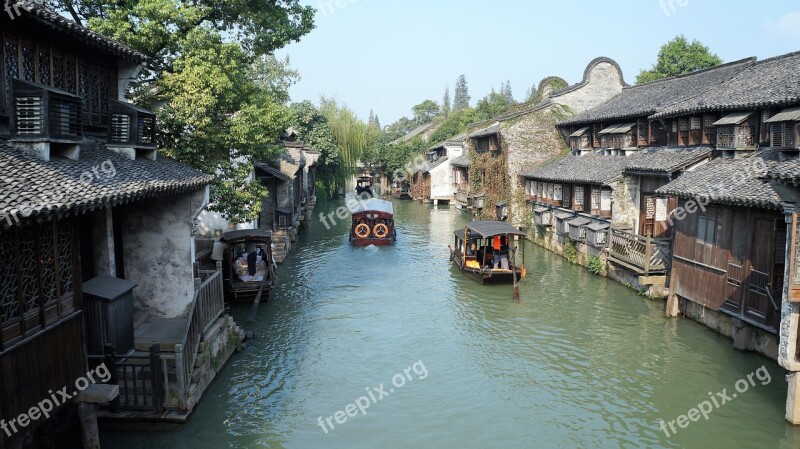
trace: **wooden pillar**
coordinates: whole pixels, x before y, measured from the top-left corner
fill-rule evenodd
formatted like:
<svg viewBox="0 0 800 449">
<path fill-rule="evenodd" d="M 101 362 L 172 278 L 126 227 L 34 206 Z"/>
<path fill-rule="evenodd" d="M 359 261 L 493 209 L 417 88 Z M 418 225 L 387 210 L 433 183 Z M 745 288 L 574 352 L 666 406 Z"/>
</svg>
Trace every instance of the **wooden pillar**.
<svg viewBox="0 0 800 449">
<path fill-rule="evenodd" d="M 99 432 L 97 422 L 97 415 L 96 404 L 105 404 L 117 398 L 119 394 L 119 385 L 97 384 L 93 384 L 79 394 L 75 399 L 78 403 L 79 417 L 83 435 L 83 443 L 84 449 L 100 449 Z"/>
</svg>

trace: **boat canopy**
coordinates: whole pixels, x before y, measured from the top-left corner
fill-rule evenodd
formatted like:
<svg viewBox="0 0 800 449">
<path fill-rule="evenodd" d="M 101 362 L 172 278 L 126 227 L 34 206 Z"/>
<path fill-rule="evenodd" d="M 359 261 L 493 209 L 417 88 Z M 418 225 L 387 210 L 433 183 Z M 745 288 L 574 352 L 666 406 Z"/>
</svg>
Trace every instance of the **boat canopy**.
<svg viewBox="0 0 800 449">
<path fill-rule="evenodd" d="M 265 230 L 245 229 L 243 230 L 237 230 L 229 231 L 223 234 L 221 241 L 228 243 L 242 241 L 266 241 L 272 237 L 272 230 Z"/>
<path fill-rule="evenodd" d="M 393 206 L 392 202 L 375 198 L 364 200 L 358 200 L 356 205 L 352 211 L 353 214 L 362 212 L 371 211 L 375 211 L 393 215 Z"/>
<path fill-rule="evenodd" d="M 503 221 L 483 220 L 485 221 L 475 221 L 468 223 L 465 226 L 469 229 L 468 239 L 486 238 L 498 235 L 504 235 L 508 234 L 513 235 L 525 236 L 526 234 L 508 223 Z M 464 235 L 464 229 L 459 229 L 454 232 L 455 236 L 463 239 Z"/>
</svg>

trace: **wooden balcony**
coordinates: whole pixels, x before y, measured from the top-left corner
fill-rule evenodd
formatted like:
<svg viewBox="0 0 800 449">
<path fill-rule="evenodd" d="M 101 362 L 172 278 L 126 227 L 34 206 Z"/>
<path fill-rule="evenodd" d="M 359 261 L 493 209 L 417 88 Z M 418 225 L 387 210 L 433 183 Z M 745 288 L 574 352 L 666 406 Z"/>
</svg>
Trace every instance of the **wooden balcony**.
<svg viewBox="0 0 800 449">
<path fill-rule="evenodd" d="M 642 236 L 613 228 L 610 235 L 609 256 L 615 262 L 641 275 L 664 274 L 670 270 L 671 249 L 671 239 L 653 238 L 649 236 Z"/>
<path fill-rule="evenodd" d="M 62 91 L 46 86 L 14 79 L 12 83 L 14 96 L 12 120 L 12 137 L 16 140 L 49 141 L 75 143 L 82 141 L 80 98 L 67 92 Z"/>
</svg>

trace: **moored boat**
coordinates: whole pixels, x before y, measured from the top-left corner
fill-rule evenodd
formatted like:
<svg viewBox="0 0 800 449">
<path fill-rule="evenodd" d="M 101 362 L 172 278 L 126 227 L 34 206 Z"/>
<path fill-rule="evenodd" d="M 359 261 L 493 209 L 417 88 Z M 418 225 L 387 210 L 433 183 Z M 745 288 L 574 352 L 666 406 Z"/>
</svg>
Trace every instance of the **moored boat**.
<svg viewBox="0 0 800 449">
<path fill-rule="evenodd" d="M 454 232 L 455 240 L 455 246 L 450 246 L 450 258 L 457 267 L 469 277 L 483 284 L 511 284 L 525 276 L 526 272 L 524 266 L 524 244 L 522 252 L 522 263 L 518 267 L 515 262 L 516 248 L 511 249 L 511 244 L 518 235 L 524 238 L 525 233 L 503 221 L 484 220 L 467 223 L 463 229 L 459 229 Z"/>
<path fill-rule="evenodd" d="M 352 222 L 349 239 L 354 246 L 367 246 L 371 245 L 380 246 L 384 246 L 389 245 L 396 240 L 396 232 L 393 214 L 393 204 L 389 201 L 373 198 L 365 200 L 359 200 L 352 212 Z"/>
<path fill-rule="evenodd" d="M 219 242 L 226 244 L 224 262 L 224 277 L 227 288 L 232 297 L 233 302 L 249 302 L 257 298 L 266 302 L 270 295 L 275 282 L 275 266 L 271 247 L 272 241 L 272 232 L 268 230 L 233 230 L 225 233 Z"/>
</svg>

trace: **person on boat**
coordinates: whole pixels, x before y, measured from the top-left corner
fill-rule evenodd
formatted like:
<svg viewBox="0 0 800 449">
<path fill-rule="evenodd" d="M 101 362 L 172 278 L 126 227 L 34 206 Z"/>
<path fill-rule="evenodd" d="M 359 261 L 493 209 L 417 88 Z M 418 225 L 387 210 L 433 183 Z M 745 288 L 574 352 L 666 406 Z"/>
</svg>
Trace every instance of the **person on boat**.
<svg viewBox="0 0 800 449">
<path fill-rule="evenodd" d="M 475 243 L 471 243 L 468 250 L 466 255 L 470 257 L 474 257 L 476 254 L 476 245 Z"/>
</svg>

